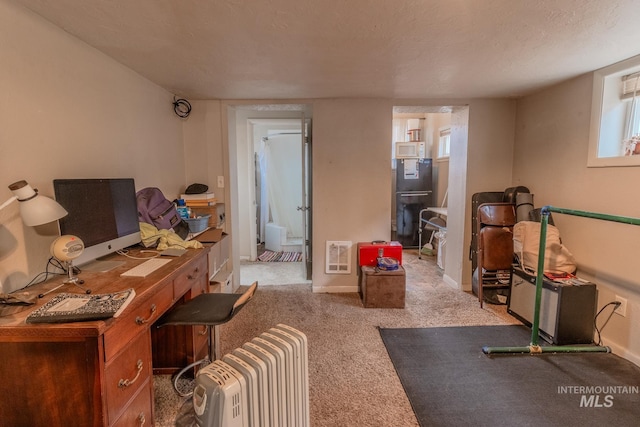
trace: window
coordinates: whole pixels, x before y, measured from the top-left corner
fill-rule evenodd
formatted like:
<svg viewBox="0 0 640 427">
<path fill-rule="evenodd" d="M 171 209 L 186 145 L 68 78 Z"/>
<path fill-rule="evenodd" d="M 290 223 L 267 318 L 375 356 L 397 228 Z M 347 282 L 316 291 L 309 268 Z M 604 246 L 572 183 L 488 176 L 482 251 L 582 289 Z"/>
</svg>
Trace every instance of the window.
<svg viewBox="0 0 640 427">
<path fill-rule="evenodd" d="M 627 166 L 640 166 L 640 143 L 636 144 L 640 139 L 640 55 L 594 72 L 593 93 L 588 165 L 590 167 Z"/>
<path fill-rule="evenodd" d="M 438 159 L 442 159 L 450 157 L 450 143 L 451 129 L 448 127 L 444 128 L 439 128 L 438 155 Z"/>
</svg>

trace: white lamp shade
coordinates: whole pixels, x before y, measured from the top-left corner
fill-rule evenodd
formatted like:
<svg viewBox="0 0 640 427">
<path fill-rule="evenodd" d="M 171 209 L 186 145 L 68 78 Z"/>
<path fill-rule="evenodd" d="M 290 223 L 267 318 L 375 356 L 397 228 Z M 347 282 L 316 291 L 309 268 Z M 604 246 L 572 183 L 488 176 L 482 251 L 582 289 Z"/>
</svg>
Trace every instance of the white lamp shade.
<svg viewBox="0 0 640 427">
<path fill-rule="evenodd" d="M 9 186 L 19 203 L 21 216 L 25 225 L 30 226 L 35 226 L 44 224 L 55 221 L 69 214 L 62 206 L 52 199 L 40 195 L 25 181 L 19 181 Z"/>
<path fill-rule="evenodd" d="M 55 221 L 67 215 L 68 213 L 62 206 L 52 199 L 42 196 L 38 196 L 30 200 L 20 203 L 20 211 L 24 224 L 28 226 L 33 226 L 40 225 Z"/>
</svg>

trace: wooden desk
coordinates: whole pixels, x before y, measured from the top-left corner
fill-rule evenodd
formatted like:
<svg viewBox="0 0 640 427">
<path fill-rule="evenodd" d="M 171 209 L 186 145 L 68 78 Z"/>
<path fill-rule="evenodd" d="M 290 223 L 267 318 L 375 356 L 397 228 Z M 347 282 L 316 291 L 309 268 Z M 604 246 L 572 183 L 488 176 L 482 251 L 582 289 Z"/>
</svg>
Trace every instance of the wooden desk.
<svg viewBox="0 0 640 427">
<path fill-rule="evenodd" d="M 180 300 L 192 298 L 209 289 L 207 255 L 209 248 L 188 250 L 187 254 L 176 258 L 145 278 L 120 277 L 121 273 L 141 262 L 118 255 L 111 257 L 126 261 L 124 265 L 106 273 L 83 272 L 79 275 L 94 294 L 113 292 L 133 287 L 137 295 L 120 317 L 101 321 L 78 322 L 59 324 L 26 324 L 25 319 L 29 313 L 51 299 L 55 292 L 43 297 L 33 308 L 0 319 L 0 424 L 8 426 L 129 426 L 153 424 L 153 372 L 170 373 L 207 354 L 207 332 L 201 327 L 167 327 L 159 329 L 153 327 L 154 322 Z M 63 275 L 58 279 L 28 288 L 31 295 L 36 295 L 54 287 L 63 280 Z M 73 285 L 66 285 L 56 292 L 83 292 Z"/>
</svg>

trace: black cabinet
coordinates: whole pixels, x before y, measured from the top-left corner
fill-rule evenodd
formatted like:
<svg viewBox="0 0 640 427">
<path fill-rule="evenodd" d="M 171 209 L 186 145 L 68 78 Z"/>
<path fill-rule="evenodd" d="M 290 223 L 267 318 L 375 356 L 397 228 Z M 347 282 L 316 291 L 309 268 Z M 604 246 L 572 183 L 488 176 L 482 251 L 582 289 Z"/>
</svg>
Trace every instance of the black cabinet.
<svg viewBox="0 0 640 427">
<path fill-rule="evenodd" d="M 592 343 L 594 330 L 594 319 L 596 311 L 597 295 L 596 285 L 592 283 L 585 283 L 578 286 L 553 282 L 544 278 L 540 309 L 539 334 L 544 340 L 556 345 L 579 344 L 587 344 Z M 525 272 L 515 267 L 513 276 L 507 311 L 528 326 L 532 327 L 536 288 L 535 283 L 536 277 Z"/>
</svg>

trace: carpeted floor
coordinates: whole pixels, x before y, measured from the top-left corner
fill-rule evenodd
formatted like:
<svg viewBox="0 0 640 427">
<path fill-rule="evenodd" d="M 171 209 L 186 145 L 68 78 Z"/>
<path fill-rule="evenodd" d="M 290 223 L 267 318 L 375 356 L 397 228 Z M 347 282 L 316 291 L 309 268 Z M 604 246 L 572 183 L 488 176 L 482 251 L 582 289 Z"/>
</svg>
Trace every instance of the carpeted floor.
<svg viewBox="0 0 640 427">
<path fill-rule="evenodd" d="M 404 251 L 403 262 L 407 275 L 406 309 L 364 309 L 358 293 L 338 294 L 312 294 L 310 283 L 295 285 L 268 286 L 260 285 L 254 299 L 230 322 L 221 328 L 222 353 L 227 353 L 278 323 L 285 323 L 305 333 L 309 341 L 310 409 L 312 427 L 357 426 L 377 427 L 400 426 L 414 427 L 418 425 L 414 413 L 379 334 L 378 328 L 420 328 L 442 326 L 517 324 L 516 320 L 506 313 L 506 306 L 494 306 L 487 304 L 481 309 L 476 298 L 469 294 L 455 290 L 443 282 L 441 271 L 437 268 L 433 257 L 417 258 L 417 251 Z M 156 393 L 155 426 L 173 426 L 176 414 L 183 402 L 171 392 L 169 378 L 157 375 L 154 379 Z"/>
<path fill-rule="evenodd" d="M 381 329 L 380 333 L 421 426 L 455 427 L 464 425 L 485 426 L 543 426 L 598 425 L 636 426 L 640 417 L 640 367 L 613 354 L 593 353 L 527 355 L 483 355 L 482 346 L 526 346 L 530 340 L 530 329 L 520 325 L 505 326 L 483 326 L 395 329 Z"/>
<path fill-rule="evenodd" d="M 303 263 L 299 262 L 253 262 L 242 260 L 239 267 L 240 284 L 244 286 L 248 286 L 255 281 L 259 282 L 261 286 L 282 285 L 290 285 L 311 284 L 311 280 L 305 280 L 306 275 Z"/>
</svg>

